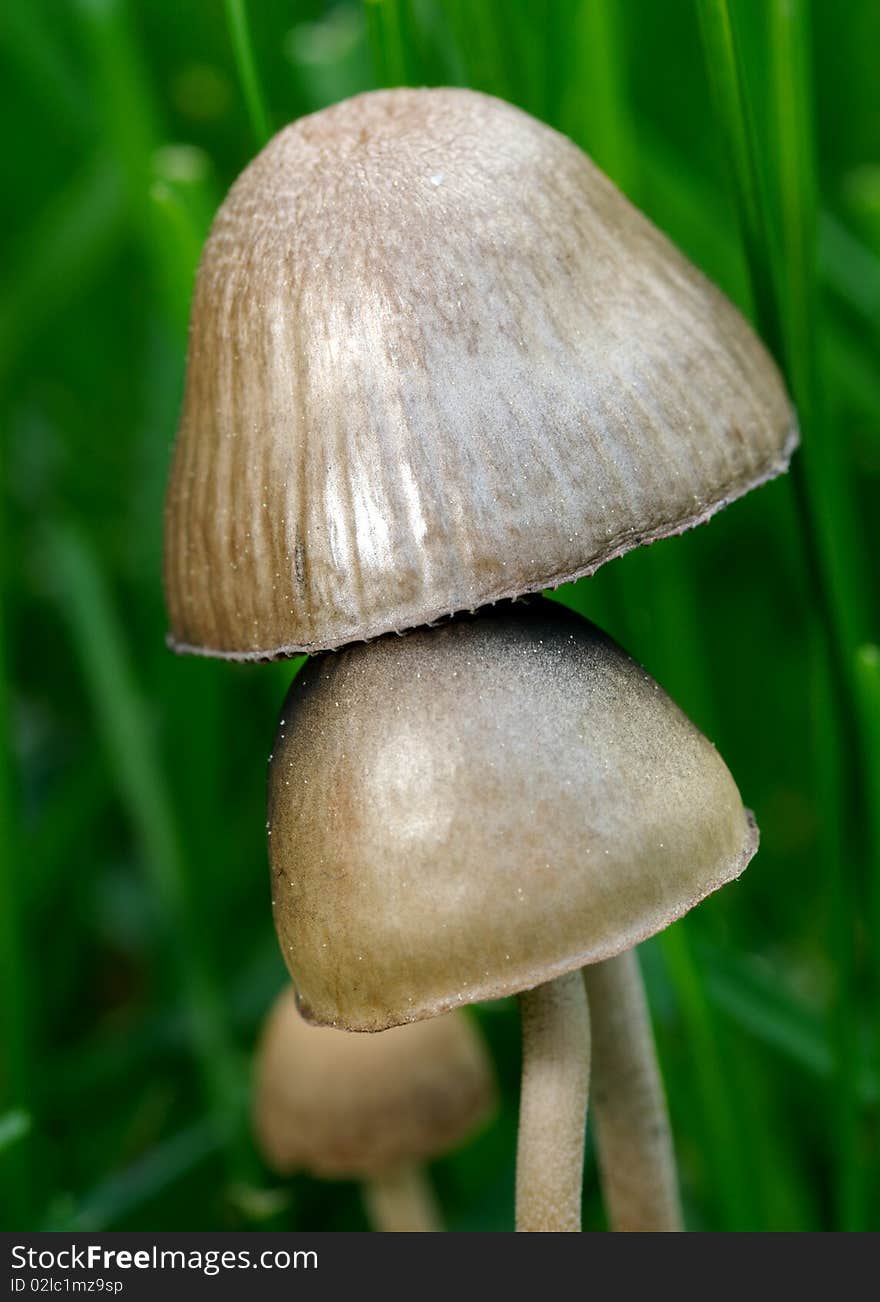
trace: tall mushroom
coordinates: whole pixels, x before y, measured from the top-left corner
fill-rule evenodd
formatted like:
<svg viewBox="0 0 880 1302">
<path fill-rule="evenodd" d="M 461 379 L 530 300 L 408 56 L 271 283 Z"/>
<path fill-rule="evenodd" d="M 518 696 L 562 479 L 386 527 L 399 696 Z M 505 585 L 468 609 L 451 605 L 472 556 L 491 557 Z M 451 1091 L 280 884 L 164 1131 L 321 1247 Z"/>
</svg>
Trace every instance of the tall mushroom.
<svg viewBox="0 0 880 1302">
<path fill-rule="evenodd" d="M 683 531 L 784 468 L 797 438 L 792 412 L 775 364 L 741 315 L 569 140 L 508 104 L 468 90 L 398 90 L 367 93 L 302 119 L 278 133 L 238 179 L 217 214 L 201 263 L 193 303 L 185 399 L 167 504 L 165 578 L 174 647 L 242 660 L 309 652 L 405 628 L 584 575 L 637 544 Z"/>
<path fill-rule="evenodd" d="M 313 659 L 294 681 L 284 706 L 270 766 L 269 831 L 276 927 L 304 1016 L 318 1024 L 370 1032 L 434 1016 L 469 1002 L 518 993 L 522 998 L 524 1053 L 518 1180 L 519 1229 L 578 1229 L 589 1034 L 581 967 L 610 960 L 662 928 L 742 871 L 757 848 L 757 830 L 719 754 L 641 667 L 595 627 L 555 604 L 537 598 Z"/>
<path fill-rule="evenodd" d="M 165 583 L 175 649 L 244 660 L 311 652 L 431 623 L 440 617 L 584 576 L 634 546 L 688 529 L 785 468 L 798 438 L 794 417 L 775 364 L 740 314 L 570 141 L 511 106 L 468 90 L 400 90 L 358 96 L 292 124 L 274 137 L 233 186 L 217 216 L 199 270 L 193 305 L 185 398 L 166 509 Z M 651 1076 L 650 1037 L 640 1036 L 636 1094 Z"/>
<path fill-rule="evenodd" d="M 257 1058 L 253 1120 L 261 1149 L 271 1167 L 285 1175 L 303 1169 L 323 1178 L 361 1180 L 368 1213 L 375 1228 L 386 1231 L 431 1231 L 441 1227 L 423 1163 L 452 1150 L 488 1119 L 494 1103 L 494 1081 L 483 1041 L 462 1011 L 370 1037 L 312 1027 L 299 1015 L 291 988 L 279 995 L 265 1022 Z"/>
</svg>

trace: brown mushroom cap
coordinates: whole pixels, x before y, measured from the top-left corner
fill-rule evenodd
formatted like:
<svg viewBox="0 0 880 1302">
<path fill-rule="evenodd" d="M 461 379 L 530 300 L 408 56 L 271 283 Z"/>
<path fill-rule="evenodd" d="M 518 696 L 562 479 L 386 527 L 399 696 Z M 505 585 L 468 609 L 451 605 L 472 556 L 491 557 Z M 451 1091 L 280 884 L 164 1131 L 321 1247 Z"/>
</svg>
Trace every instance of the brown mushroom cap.
<svg viewBox="0 0 880 1302">
<path fill-rule="evenodd" d="M 166 584 L 173 646 L 242 660 L 311 651 L 427 623 L 442 615 L 551 586 L 586 573 L 640 543 L 683 531 L 785 468 L 796 439 L 792 411 L 775 365 L 741 315 L 568 139 L 509 105 L 473 91 L 387 90 L 357 97 L 294 123 L 276 136 L 236 182 L 217 215 L 200 267 L 194 298 L 185 401 L 167 505 Z"/>
<path fill-rule="evenodd" d="M 284 705 L 270 768 L 269 839 L 276 929 L 306 1017 L 316 1022 L 369 1031 L 433 1015 L 459 1004 L 518 992 L 624 950 L 671 923 L 713 890 L 740 874 L 757 848 L 757 830 L 725 765 L 713 747 L 643 669 L 595 627 L 550 601 L 538 598 L 309 661 L 293 684 Z"/>
<path fill-rule="evenodd" d="M 484 1044 L 467 1017 L 461 1012 L 368 1037 L 311 1026 L 298 1013 L 292 988 L 281 993 L 267 1019 L 258 1053 L 254 1118 L 259 1143 L 269 1165 L 283 1174 L 304 1169 L 321 1176 L 367 1179 L 401 1164 L 429 1160 L 452 1149 L 486 1120 L 494 1104 L 494 1080 Z"/>
</svg>

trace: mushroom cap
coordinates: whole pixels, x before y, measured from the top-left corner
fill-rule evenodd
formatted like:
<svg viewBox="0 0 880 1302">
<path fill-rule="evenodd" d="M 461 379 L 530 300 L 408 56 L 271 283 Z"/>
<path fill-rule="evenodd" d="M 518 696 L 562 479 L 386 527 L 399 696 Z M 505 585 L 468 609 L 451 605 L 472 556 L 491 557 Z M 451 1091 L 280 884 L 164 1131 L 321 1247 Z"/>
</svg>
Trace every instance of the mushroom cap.
<svg viewBox="0 0 880 1302">
<path fill-rule="evenodd" d="M 459 1004 L 520 992 L 628 948 L 670 924 L 713 890 L 740 874 L 757 848 L 757 830 L 720 755 L 648 674 L 597 628 L 557 604 L 538 598 L 314 659 L 297 676 L 285 701 L 269 771 L 269 842 L 275 923 L 283 953 L 308 1020 L 368 1031 L 435 1015 Z"/>
<path fill-rule="evenodd" d="M 257 1139 L 269 1165 L 283 1174 L 305 1169 L 316 1175 L 343 1178 L 369 1178 L 402 1163 L 427 1161 L 454 1148 L 487 1118 L 495 1102 L 494 1078 L 483 1041 L 462 1011 L 377 1035 L 362 1036 L 309 1025 L 299 1014 L 292 988 L 279 995 L 266 1021 L 258 1053 L 254 1117 Z"/>
<path fill-rule="evenodd" d="M 185 399 L 167 503 L 165 580 L 173 647 L 243 660 L 312 651 L 428 623 L 437 617 L 570 581 L 641 543 L 685 530 L 785 468 L 797 439 L 792 410 L 776 367 L 744 318 L 568 139 L 508 104 L 472 91 L 399 89 L 362 95 L 295 122 L 276 135 L 236 182 L 217 214 L 200 266 L 193 304 Z"/>
</svg>

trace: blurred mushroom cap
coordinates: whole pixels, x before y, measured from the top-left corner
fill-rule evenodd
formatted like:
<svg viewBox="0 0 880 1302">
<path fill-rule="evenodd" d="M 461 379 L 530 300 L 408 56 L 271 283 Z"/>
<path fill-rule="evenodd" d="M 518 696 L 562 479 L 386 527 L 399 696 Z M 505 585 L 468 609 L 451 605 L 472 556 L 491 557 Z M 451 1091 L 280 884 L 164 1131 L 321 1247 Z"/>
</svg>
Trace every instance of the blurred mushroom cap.
<svg viewBox="0 0 880 1302">
<path fill-rule="evenodd" d="M 462 1012 L 373 1035 L 361 1035 L 310 1026 L 299 1014 L 292 988 L 280 994 L 267 1019 L 258 1051 L 254 1119 L 258 1140 L 268 1164 L 283 1174 L 302 1169 L 323 1177 L 368 1178 L 401 1163 L 428 1161 L 454 1148 L 487 1118 L 495 1102 L 494 1079 L 482 1039 Z"/>
<path fill-rule="evenodd" d="M 457 1005 L 522 991 L 631 947 L 675 920 L 712 891 L 740 874 L 757 848 L 757 830 L 720 755 L 648 674 L 598 629 L 555 603 L 538 598 L 316 658 L 295 679 L 285 702 L 270 765 L 269 840 L 276 930 L 306 1018 L 352 1029 L 377 1029 L 437 1014 Z"/>
<path fill-rule="evenodd" d="M 279 133 L 237 180 L 218 213 L 201 261 L 194 298 L 184 406 L 167 502 L 165 579 L 175 648 L 245 660 L 312 651 L 428 623 L 440 616 L 559 584 L 643 543 L 683 531 L 785 468 L 797 438 L 790 405 L 775 365 L 743 317 L 568 139 L 506 103 L 469 90 L 398 90 L 364 94 L 296 122 Z"/>
</svg>

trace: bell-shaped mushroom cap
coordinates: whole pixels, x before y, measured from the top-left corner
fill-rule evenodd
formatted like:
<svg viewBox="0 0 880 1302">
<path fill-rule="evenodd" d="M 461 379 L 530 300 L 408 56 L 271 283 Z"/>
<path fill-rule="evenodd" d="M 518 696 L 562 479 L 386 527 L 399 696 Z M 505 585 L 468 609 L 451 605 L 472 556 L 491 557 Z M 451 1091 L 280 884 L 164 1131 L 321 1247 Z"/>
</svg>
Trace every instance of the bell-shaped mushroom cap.
<svg viewBox="0 0 880 1302">
<path fill-rule="evenodd" d="M 791 408 L 774 363 L 740 314 L 569 140 L 509 105 L 469 90 L 388 90 L 363 95 L 296 122 L 279 133 L 239 178 L 221 208 L 204 252 L 194 298 L 185 400 L 167 507 L 165 584 L 176 648 L 243 659 L 322 649 L 407 627 L 581 576 L 640 543 L 683 531 L 785 468 L 796 438 Z"/>
<path fill-rule="evenodd" d="M 305 1017 L 353 1029 L 377 1029 L 443 1012 L 455 1005 L 529 989 L 583 965 L 610 957 L 665 927 L 716 888 L 740 874 L 757 847 L 757 831 L 718 752 L 645 671 L 598 629 L 554 603 L 539 598 L 315 659 L 295 678 L 283 709 L 270 768 L 269 823 L 275 923 Z"/>
<path fill-rule="evenodd" d="M 454 1148 L 487 1118 L 495 1102 L 494 1079 L 483 1041 L 466 1016 L 461 1012 L 376 1035 L 359 1035 L 308 1025 L 298 1012 L 292 988 L 279 995 L 264 1028 L 257 1060 L 254 1118 L 258 1141 L 269 1165 L 283 1174 L 303 1169 L 324 1177 L 369 1178 L 400 1164 L 429 1160 Z"/>
</svg>

